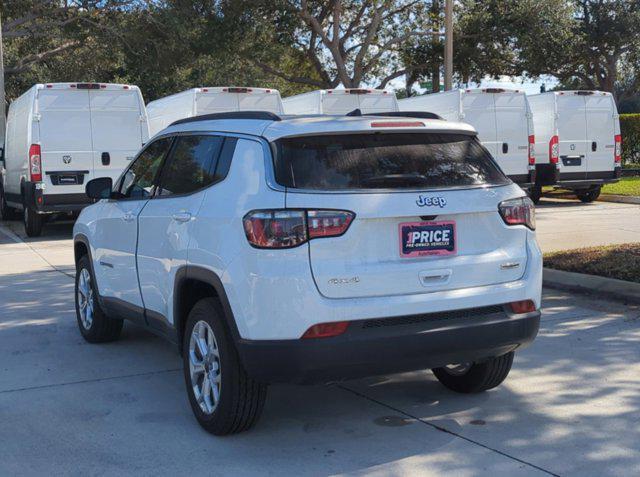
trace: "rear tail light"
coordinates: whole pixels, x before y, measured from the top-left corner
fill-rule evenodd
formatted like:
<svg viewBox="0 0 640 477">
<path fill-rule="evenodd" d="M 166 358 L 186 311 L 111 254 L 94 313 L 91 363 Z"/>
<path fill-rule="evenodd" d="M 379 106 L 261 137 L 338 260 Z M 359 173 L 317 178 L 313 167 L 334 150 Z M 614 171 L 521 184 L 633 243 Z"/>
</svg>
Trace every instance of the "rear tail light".
<svg viewBox="0 0 640 477">
<path fill-rule="evenodd" d="M 29 149 L 29 164 L 30 178 L 32 182 L 38 182 L 42 181 L 41 149 L 40 144 L 32 144 Z"/>
<path fill-rule="evenodd" d="M 559 160 L 559 139 L 557 135 L 555 135 L 550 139 L 549 146 L 549 157 L 550 163 L 554 164 L 558 164 Z"/>
<path fill-rule="evenodd" d="M 354 217 L 353 213 L 344 211 L 322 210 L 307 210 L 308 235 L 310 239 L 322 237 L 333 237 L 343 235 L 349 227 Z"/>
<path fill-rule="evenodd" d="M 340 236 L 346 232 L 355 216 L 352 212 L 331 210 L 285 210 L 259 210 L 250 212 L 243 218 L 243 225 L 247 239 L 251 245 L 257 248 L 282 249 L 295 247 L 315 238 Z"/>
<path fill-rule="evenodd" d="M 533 135 L 529 135 L 528 138 L 528 159 L 529 165 L 535 165 L 535 136 Z"/>
<path fill-rule="evenodd" d="M 535 230 L 535 208 L 533 202 L 527 197 L 516 198 L 504 201 L 499 204 L 499 212 L 502 218 L 507 225 L 524 225 L 533 230 Z"/>
<path fill-rule="evenodd" d="M 523 300 L 521 301 L 517 301 L 509 304 L 513 313 L 517 314 L 534 312 L 536 309 L 535 303 L 531 300 Z"/>
<path fill-rule="evenodd" d="M 341 321 L 343 322 L 323 323 L 314 325 L 309 328 L 302 336 L 303 339 L 318 338 L 323 338 L 337 336 L 343 334 L 347 330 L 349 323 L 348 321 Z"/>
<path fill-rule="evenodd" d="M 622 138 L 619 134 L 614 137 L 615 142 L 614 157 L 614 161 L 618 166 L 621 162 L 622 158 Z"/>
</svg>

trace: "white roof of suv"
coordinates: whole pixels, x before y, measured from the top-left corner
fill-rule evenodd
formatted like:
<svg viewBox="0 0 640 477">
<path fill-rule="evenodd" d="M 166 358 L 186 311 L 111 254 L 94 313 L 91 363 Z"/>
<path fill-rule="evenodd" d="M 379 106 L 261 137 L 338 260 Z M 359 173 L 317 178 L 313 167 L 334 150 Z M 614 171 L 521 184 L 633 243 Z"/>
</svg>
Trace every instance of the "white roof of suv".
<svg viewBox="0 0 640 477">
<path fill-rule="evenodd" d="M 264 137 L 271 142 L 282 137 L 334 133 L 362 132 L 367 131 L 387 131 L 438 132 L 470 134 L 475 135 L 477 131 L 470 125 L 465 123 L 451 122 L 439 119 L 431 119 L 411 117 L 362 115 L 354 116 L 308 115 L 310 116 L 288 115 L 278 116 L 270 113 L 256 112 L 252 118 L 252 112 L 245 112 L 246 117 L 242 118 L 242 113 L 222 113 L 219 118 L 215 115 L 190 118 L 175 123 L 158 134 L 200 131 L 211 131 L 246 134 Z"/>
</svg>

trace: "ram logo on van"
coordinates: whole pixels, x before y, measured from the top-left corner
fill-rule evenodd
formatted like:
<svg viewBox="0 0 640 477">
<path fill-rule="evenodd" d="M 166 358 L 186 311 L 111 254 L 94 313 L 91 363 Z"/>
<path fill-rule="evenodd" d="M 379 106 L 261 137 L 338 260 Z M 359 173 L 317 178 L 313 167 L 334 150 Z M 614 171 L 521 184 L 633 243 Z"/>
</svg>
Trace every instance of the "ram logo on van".
<svg viewBox="0 0 640 477">
<path fill-rule="evenodd" d="M 416 201 L 416 203 L 419 207 L 432 206 L 438 206 L 442 208 L 446 206 L 446 199 L 443 197 L 431 197 L 423 195 L 420 195 Z"/>
<path fill-rule="evenodd" d="M 69 155 L 64 155 L 62 158 L 64 164 L 70 164 L 71 160 L 72 162 L 72 157 Z"/>
</svg>

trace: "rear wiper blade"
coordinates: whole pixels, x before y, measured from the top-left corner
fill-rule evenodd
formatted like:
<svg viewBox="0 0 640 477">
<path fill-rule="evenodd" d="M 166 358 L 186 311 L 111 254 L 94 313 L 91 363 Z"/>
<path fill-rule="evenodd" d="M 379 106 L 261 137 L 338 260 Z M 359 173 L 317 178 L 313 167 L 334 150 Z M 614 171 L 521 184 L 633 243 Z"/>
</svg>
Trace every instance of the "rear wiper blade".
<svg viewBox="0 0 640 477">
<path fill-rule="evenodd" d="M 409 185 L 422 185 L 429 182 L 429 178 L 420 174 L 414 173 L 412 174 L 390 174 L 370 177 L 362 180 L 361 183 L 364 185 L 375 185 L 379 184 L 382 185 L 386 184 Z"/>
</svg>

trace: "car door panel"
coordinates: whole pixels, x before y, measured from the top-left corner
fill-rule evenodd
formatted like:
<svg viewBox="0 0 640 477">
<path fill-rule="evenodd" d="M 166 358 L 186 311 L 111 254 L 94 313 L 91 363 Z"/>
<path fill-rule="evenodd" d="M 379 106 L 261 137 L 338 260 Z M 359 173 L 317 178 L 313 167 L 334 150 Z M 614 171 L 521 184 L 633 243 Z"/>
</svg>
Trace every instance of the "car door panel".
<svg viewBox="0 0 640 477">
<path fill-rule="evenodd" d="M 144 304 L 139 287 L 135 255 L 138 242 L 138 216 L 147 204 L 152 194 L 157 173 L 163 160 L 171 145 L 171 139 L 165 138 L 153 142 L 138 156 L 116 185 L 112 199 L 103 201 L 103 210 L 95 225 L 94 248 L 94 268 L 99 291 L 102 297 L 115 299 L 142 308 Z"/>
<path fill-rule="evenodd" d="M 173 323 L 172 308 L 174 283 L 176 274 L 187 262 L 187 255 L 191 230 L 204 196 L 204 188 L 213 182 L 214 167 L 223 141 L 222 137 L 210 135 L 179 136 L 163 170 L 156 195 L 146 206 L 139 216 L 139 237 L 137 255 L 137 264 L 141 291 L 149 325 L 158 328 L 163 328 Z"/>
</svg>

